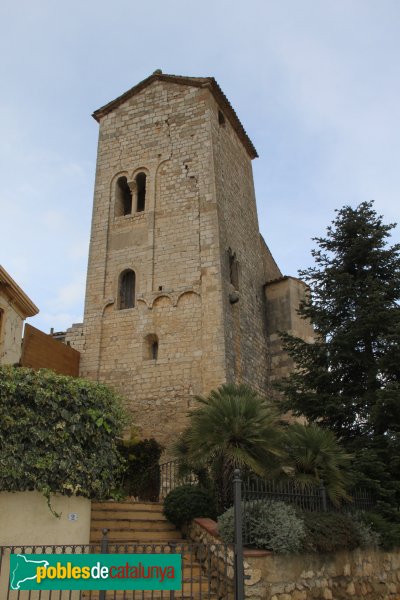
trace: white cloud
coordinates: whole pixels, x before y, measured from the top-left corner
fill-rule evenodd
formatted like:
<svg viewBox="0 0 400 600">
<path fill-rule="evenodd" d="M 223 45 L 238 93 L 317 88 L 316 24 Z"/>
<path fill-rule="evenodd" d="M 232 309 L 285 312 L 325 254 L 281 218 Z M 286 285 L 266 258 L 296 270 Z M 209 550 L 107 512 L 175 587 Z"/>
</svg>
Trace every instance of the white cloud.
<svg viewBox="0 0 400 600">
<path fill-rule="evenodd" d="M 51 209 L 46 211 L 42 214 L 40 219 L 43 224 L 50 228 L 59 228 L 63 227 L 65 232 L 66 227 L 68 224 L 65 213 L 62 210 Z"/>
<path fill-rule="evenodd" d="M 73 245 L 68 248 L 68 255 L 71 259 L 78 260 L 84 259 L 87 260 L 89 248 L 89 239 L 83 239 L 81 240 L 76 240 Z"/>
<path fill-rule="evenodd" d="M 79 278 L 63 286 L 58 290 L 55 298 L 50 303 L 54 309 L 61 312 L 63 311 L 70 310 L 75 305 L 83 300 L 85 291 L 85 283 L 83 273 Z"/>
</svg>

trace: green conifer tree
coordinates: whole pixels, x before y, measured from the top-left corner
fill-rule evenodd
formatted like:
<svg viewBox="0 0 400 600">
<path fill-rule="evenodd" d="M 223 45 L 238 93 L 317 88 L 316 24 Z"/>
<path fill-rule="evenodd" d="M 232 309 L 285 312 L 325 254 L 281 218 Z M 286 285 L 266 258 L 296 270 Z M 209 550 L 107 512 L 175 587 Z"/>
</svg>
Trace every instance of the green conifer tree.
<svg viewBox="0 0 400 600">
<path fill-rule="evenodd" d="M 318 248 L 312 251 L 315 265 L 300 272 L 300 276 L 309 285 L 310 294 L 300 308 L 300 314 L 312 321 L 316 334 L 315 344 L 309 344 L 298 338 L 283 334 L 285 348 L 295 361 L 298 370 L 280 385 L 285 395 L 286 408 L 334 431 L 350 451 L 355 452 L 359 465 L 365 464 L 360 455 L 368 450 L 370 464 L 376 459 L 380 474 L 375 482 L 378 486 L 390 483 L 391 491 L 384 495 L 395 503 L 398 492 L 393 489 L 400 477 L 400 457 L 393 456 L 394 449 L 399 448 L 400 432 L 400 244 L 388 245 L 388 239 L 395 224 L 384 224 L 382 218 L 375 212 L 372 201 L 361 203 L 356 209 L 346 206 L 338 211 L 324 238 L 315 238 Z M 372 472 L 363 481 L 372 480 Z"/>
</svg>

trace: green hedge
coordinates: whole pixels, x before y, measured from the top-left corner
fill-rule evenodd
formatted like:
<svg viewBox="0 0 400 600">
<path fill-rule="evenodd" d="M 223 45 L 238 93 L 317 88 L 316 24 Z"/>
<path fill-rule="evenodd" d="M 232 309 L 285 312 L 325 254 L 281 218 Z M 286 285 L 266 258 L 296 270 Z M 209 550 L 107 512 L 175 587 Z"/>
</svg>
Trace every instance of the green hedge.
<svg viewBox="0 0 400 600">
<path fill-rule="evenodd" d="M 160 479 L 160 472 L 159 461 L 163 448 L 154 438 L 139 441 L 135 440 L 123 441 L 119 442 L 118 448 L 125 461 L 125 465 L 122 480 L 122 490 L 125 495 L 135 497 L 142 501 L 157 501 L 159 497 Z"/>
<path fill-rule="evenodd" d="M 178 527 L 191 522 L 194 518 L 201 517 L 216 518 L 216 510 L 215 501 L 212 495 L 207 490 L 195 485 L 185 485 L 176 488 L 169 493 L 164 501 L 164 514 L 169 521 Z"/>
<path fill-rule="evenodd" d="M 0 491 L 15 491 L 38 490 L 49 498 L 51 492 L 66 495 L 78 494 L 89 498 L 106 498 L 111 495 L 121 475 L 122 461 L 117 449 L 117 436 L 121 435 L 126 419 L 120 398 L 104 385 L 77 378 L 63 376 L 48 370 L 35 371 L 26 368 L 0 367 Z"/>
<path fill-rule="evenodd" d="M 358 529 L 354 525 L 354 520 L 348 516 L 336 513 L 328 512 L 324 513 L 312 512 L 308 513 L 304 511 L 302 518 L 306 528 L 306 538 L 304 542 L 304 550 L 310 552 L 325 553 L 334 552 L 341 549 L 352 550 L 362 545 L 362 539 Z"/>
</svg>

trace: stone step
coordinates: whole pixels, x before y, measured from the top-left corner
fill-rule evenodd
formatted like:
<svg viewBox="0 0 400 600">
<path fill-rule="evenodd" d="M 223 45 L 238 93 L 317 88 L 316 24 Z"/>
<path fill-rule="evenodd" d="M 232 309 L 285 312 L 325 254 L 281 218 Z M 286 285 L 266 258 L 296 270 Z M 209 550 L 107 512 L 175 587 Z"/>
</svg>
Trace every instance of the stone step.
<svg viewBox="0 0 400 600">
<path fill-rule="evenodd" d="M 182 536 L 181 532 L 176 530 L 164 531 L 160 531 L 148 529 L 149 530 L 129 530 L 122 528 L 113 528 L 108 533 L 108 540 L 111 542 L 123 542 L 140 543 L 145 541 L 152 542 L 174 542 L 178 540 L 182 540 Z M 99 542 L 103 539 L 102 528 L 91 527 L 91 538 L 90 543 L 95 543 Z"/>
<path fill-rule="evenodd" d="M 217 595 L 210 588 L 209 583 L 205 578 L 200 581 L 193 580 L 193 581 L 182 582 L 182 589 L 174 591 L 172 597 L 179 598 L 210 600 Z M 164 590 L 144 591 L 135 590 L 116 591 L 108 591 L 106 595 L 106 600 L 139 600 L 143 598 L 148 599 L 161 600 L 169 600 L 172 592 Z M 92 600 L 99 600 L 99 591 L 86 591 L 82 593 L 82 598 Z"/>
<path fill-rule="evenodd" d="M 100 529 L 106 528 L 112 530 L 118 529 L 135 530 L 139 531 L 143 530 L 172 531 L 176 531 L 176 527 L 166 520 L 153 520 L 129 518 L 119 518 L 112 516 L 108 519 L 100 519 L 92 517 L 91 524 L 92 530 L 102 528 Z"/>
<path fill-rule="evenodd" d="M 173 592 L 167 591 L 140 591 L 128 590 L 124 592 L 122 591 L 108 591 L 105 597 L 105 600 L 168 600 L 178 598 L 181 600 L 221 600 L 221 597 L 217 595 L 214 590 L 209 592 L 208 589 L 195 592 L 196 591 L 178 590 Z M 100 600 L 99 591 L 88 592 L 90 591 L 84 591 L 81 596 L 82 600 Z M 233 600 L 233 595 L 231 599 Z"/>
<path fill-rule="evenodd" d="M 200 564 L 193 551 L 189 551 L 187 547 L 182 548 L 174 541 L 170 543 L 158 542 L 151 543 L 153 542 L 130 543 L 126 541 L 120 542 L 111 542 L 109 548 L 109 554 L 155 554 L 180 554 L 182 559 L 184 569 L 197 568 Z M 100 544 L 96 543 L 93 547 L 92 553 L 101 553 L 101 549 Z"/>
<path fill-rule="evenodd" d="M 115 511 L 132 510 L 140 510 L 147 511 L 162 512 L 163 508 L 163 503 L 141 502 L 114 502 L 110 501 L 108 502 L 92 502 L 92 510 L 103 510 L 103 509 Z"/>
<path fill-rule="evenodd" d="M 163 515 L 162 511 L 148 510 L 148 511 L 141 509 L 131 508 L 127 508 L 123 510 L 119 509 L 116 511 L 111 508 L 105 509 L 94 509 L 92 505 L 92 514 L 91 512 L 92 519 L 124 518 L 129 519 L 136 519 L 155 520 L 159 521 L 162 520 L 168 522 L 164 515 Z"/>
</svg>

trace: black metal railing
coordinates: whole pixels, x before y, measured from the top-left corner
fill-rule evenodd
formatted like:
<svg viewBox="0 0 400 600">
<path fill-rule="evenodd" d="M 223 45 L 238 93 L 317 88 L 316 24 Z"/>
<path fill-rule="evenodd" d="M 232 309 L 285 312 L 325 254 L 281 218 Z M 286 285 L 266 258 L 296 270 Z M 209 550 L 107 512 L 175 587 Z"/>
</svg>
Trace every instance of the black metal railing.
<svg viewBox="0 0 400 600">
<path fill-rule="evenodd" d="M 323 482 L 316 486 L 303 486 L 294 481 L 276 482 L 255 477 L 244 480 L 242 487 L 242 493 L 243 501 L 247 503 L 258 500 L 265 500 L 282 501 L 296 506 L 303 510 L 316 512 L 329 511 L 335 511 L 348 512 L 357 510 L 364 511 L 368 511 L 373 510 L 375 503 L 371 495 L 365 490 L 360 489 L 352 491 L 350 500 L 344 501 L 337 505 L 329 499 L 326 487 Z"/>
<path fill-rule="evenodd" d="M 0 546 L 0 600 L 180 600 L 187 597 L 193 600 L 210 600 L 216 598 L 223 600 L 233 600 L 233 582 L 227 577 L 227 559 L 228 547 L 223 544 L 206 545 L 182 541 L 175 543 L 119 543 L 109 542 L 107 535 L 107 530 L 103 530 L 103 541 L 94 544 L 82 545 L 36 545 Z M 139 591 L 135 590 L 117 591 L 26 591 L 9 589 L 9 558 L 11 553 L 16 554 L 117 554 L 182 554 L 182 582 L 180 590 L 170 591 L 163 590 L 151 591 Z"/>
<path fill-rule="evenodd" d="M 160 474 L 160 480 L 159 501 L 162 501 L 167 495 L 171 491 L 177 487 L 182 485 L 199 483 L 196 475 L 192 473 L 184 475 L 180 474 L 179 461 L 173 460 L 159 464 Z"/>
<path fill-rule="evenodd" d="M 327 502 L 326 491 L 323 486 L 306 489 L 292 482 L 278 482 L 269 481 L 257 478 L 253 478 L 243 481 L 242 488 L 242 496 L 244 504 L 249 506 L 256 501 L 280 501 L 294 505 L 304 510 L 315 511 L 322 511 L 327 510 Z"/>
<path fill-rule="evenodd" d="M 351 495 L 351 500 L 335 504 L 329 499 L 326 488 L 322 482 L 317 486 L 305 487 L 294 481 L 278 482 L 266 480 L 254 476 L 242 482 L 242 514 L 244 543 L 251 546 L 253 541 L 250 529 L 251 516 L 260 504 L 279 501 L 290 504 L 301 510 L 311 512 L 326 512 L 330 511 L 348 513 L 356 511 L 372 511 L 376 503 L 366 490 L 355 490 Z"/>
</svg>

